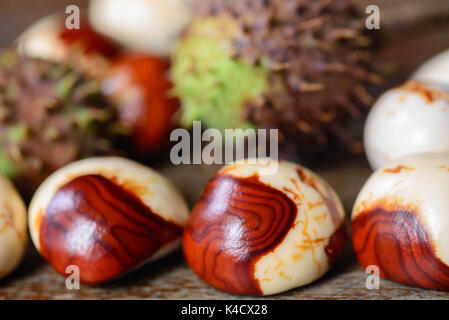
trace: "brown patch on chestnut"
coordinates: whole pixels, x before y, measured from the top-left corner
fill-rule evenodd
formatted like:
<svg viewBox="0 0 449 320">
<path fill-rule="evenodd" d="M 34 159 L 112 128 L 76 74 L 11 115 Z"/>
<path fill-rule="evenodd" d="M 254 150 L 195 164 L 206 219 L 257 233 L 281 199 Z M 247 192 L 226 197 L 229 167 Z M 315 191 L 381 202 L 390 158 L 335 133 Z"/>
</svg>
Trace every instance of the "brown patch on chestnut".
<svg viewBox="0 0 449 320">
<path fill-rule="evenodd" d="M 375 265 L 379 267 L 381 277 L 409 285 L 433 289 L 449 290 L 449 266 L 444 263 L 436 256 L 434 244 L 426 229 L 425 225 L 419 218 L 419 208 L 414 206 L 386 205 L 381 201 L 359 212 L 352 223 L 352 241 L 359 263 L 365 268 L 370 265 Z"/>
<path fill-rule="evenodd" d="M 61 31 L 58 36 L 66 45 L 71 46 L 76 46 L 83 51 L 81 53 L 90 54 L 98 54 L 102 55 L 106 57 L 113 57 L 117 56 L 120 52 L 119 47 L 114 43 L 104 37 L 93 30 L 86 19 L 82 19 L 79 29 L 68 29 L 63 25 L 61 25 Z"/>
<path fill-rule="evenodd" d="M 343 222 L 339 228 L 333 233 L 329 240 L 329 241 L 324 250 L 328 258 L 329 263 L 329 267 L 330 267 L 336 263 L 342 252 L 347 239 L 346 228 L 346 223 Z"/>
<path fill-rule="evenodd" d="M 120 107 L 120 119 L 131 128 L 133 149 L 139 156 L 158 153 L 166 146 L 169 141 L 168 137 L 173 127 L 173 118 L 180 105 L 179 100 L 170 93 L 173 86 L 167 76 L 170 66 L 169 62 L 165 59 L 136 53 L 122 55 L 114 61 L 107 82 L 111 84 L 107 93 Z"/>
<path fill-rule="evenodd" d="M 178 239 L 182 232 L 182 228 L 165 220 L 154 212 L 132 193 L 110 180 L 98 175 L 84 175 L 76 178 L 60 188 L 52 198 L 42 218 L 39 236 L 40 251 L 46 260 L 60 273 L 65 275 L 66 266 L 73 265 L 78 266 L 80 271 L 80 281 L 87 284 L 98 284 L 115 278 L 135 268 L 149 258 L 166 244 Z"/>
<path fill-rule="evenodd" d="M 449 94 L 446 93 L 440 90 L 435 89 L 423 83 L 422 83 L 415 81 L 408 81 L 408 82 L 400 87 L 400 89 L 405 90 L 412 92 L 421 96 L 425 99 L 427 103 L 431 104 L 437 100 L 441 99 L 445 100 L 449 102 Z"/>
<path fill-rule="evenodd" d="M 192 214 L 183 236 L 183 249 L 187 262 L 197 275 L 216 288 L 231 293 L 260 295 L 262 293 L 258 280 L 254 278 L 255 265 L 263 256 L 271 252 L 282 242 L 289 231 L 293 228 L 297 213 L 297 206 L 289 197 L 282 192 L 261 182 L 257 175 L 247 178 L 239 178 L 223 173 L 219 173 L 209 182 L 201 198 L 194 207 Z"/>
<path fill-rule="evenodd" d="M 414 170 L 416 169 L 414 168 L 401 165 L 398 165 L 398 166 L 394 168 L 390 168 L 384 169 L 385 174 L 386 173 L 390 173 L 395 174 L 399 173 L 403 170 L 415 171 Z"/>
</svg>

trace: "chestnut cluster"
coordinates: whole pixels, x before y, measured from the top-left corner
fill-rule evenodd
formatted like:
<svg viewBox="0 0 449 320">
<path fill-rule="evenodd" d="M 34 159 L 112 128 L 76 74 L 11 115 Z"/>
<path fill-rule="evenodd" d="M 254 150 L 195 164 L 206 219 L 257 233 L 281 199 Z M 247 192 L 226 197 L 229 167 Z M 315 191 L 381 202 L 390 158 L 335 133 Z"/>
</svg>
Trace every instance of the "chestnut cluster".
<svg viewBox="0 0 449 320">
<path fill-rule="evenodd" d="M 322 277 L 338 259 L 346 240 L 345 210 L 334 190 L 322 179 L 304 167 L 279 160 L 277 173 L 267 175 L 262 173 L 265 165 L 253 158 L 226 166 L 211 179 L 190 215 L 187 204 L 181 195 L 167 179 L 155 171 L 128 159 L 116 157 L 98 157 L 75 162 L 56 171 L 41 184 L 29 205 L 28 222 L 32 241 L 40 253 L 60 274 L 66 275 L 67 266 L 76 265 L 79 269 L 80 281 L 85 284 L 95 285 L 110 281 L 172 252 L 182 244 L 186 260 L 195 273 L 217 289 L 236 294 L 257 295 L 270 295 L 308 284 Z M 2 277 L 13 270 L 23 255 L 27 242 L 25 205 L 7 179 L 0 179 L 1 196 L 0 235 L 1 242 L 0 269 Z"/>
<path fill-rule="evenodd" d="M 93 156 L 120 155 L 140 159 L 161 154 L 169 144 L 169 133 L 175 123 L 174 116 L 180 103 L 171 93 L 172 86 L 167 74 L 170 66 L 167 47 L 164 51 L 138 50 L 119 41 L 102 26 L 109 21 L 98 8 L 112 1 L 92 1 L 93 10 L 89 10 L 90 19 L 85 15 L 81 16 L 79 28 L 69 29 L 66 25 L 67 16 L 63 14 L 54 14 L 43 18 L 34 23 L 20 36 L 12 47 L 0 54 L 0 131 L 2 138 L 0 142 L 0 173 L 12 179 L 22 195 L 28 200 L 41 182 L 52 172 L 74 161 Z M 163 17 L 165 8 L 162 1 L 148 1 L 147 13 Z M 130 1 L 126 4 L 135 10 L 136 2 Z M 134 26 L 134 30 L 140 30 L 140 26 Z M 126 23 L 126 18 L 122 18 L 121 23 Z"/>
<path fill-rule="evenodd" d="M 152 169 L 127 159 L 115 157 L 100 157 L 75 162 L 55 172 L 39 188 L 29 205 L 28 222 L 32 240 L 37 249 L 56 271 L 65 276 L 68 265 L 79 266 L 81 283 L 92 285 L 108 282 L 174 251 L 181 245 L 187 262 L 194 272 L 207 283 L 219 290 L 238 295 L 272 295 L 308 284 L 320 278 L 336 263 L 344 248 L 346 240 L 345 212 L 341 202 L 334 190 L 321 178 L 306 168 L 286 161 L 267 159 L 247 159 L 225 166 L 209 181 L 191 213 L 183 197 L 167 179 Z M 445 229 L 449 224 L 446 190 L 449 186 L 449 154 L 428 153 L 408 156 L 391 162 L 373 174 L 361 191 L 355 203 L 352 215 L 352 245 L 362 267 L 377 266 L 382 277 L 406 284 L 435 289 L 449 290 L 449 240 Z M 0 256 L 0 275 L 5 276 L 17 266 L 26 248 L 26 206 L 8 181 L 0 179 L 0 237 L 2 250 Z M 268 161 L 277 161 L 275 174 L 263 174 Z"/>
<path fill-rule="evenodd" d="M 305 167 L 289 162 L 270 159 L 246 159 L 225 166 L 210 180 L 191 212 L 182 195 L 168 179 L 149 167 L 122 157 L 94 157 L 72 162 L 49 175 L 34 194 L 28 209 L 10 181 L 0 175 L 0 278 L 7 276 L 19 265 L 28 245 L 28 228 L 35 247 L 55 271 L 65 276 L 68 265 L 76 265 L 79 269 L 80 281 L 85 284 L 96 285 L 111 281 L 175 251 L 181 246 L 187 263 L 196 275 L 218 290 L 241 295 L 271 295 L 309 284 L 319 279 L 335 265 L 346 244 L 345 211 L 337 194 L 327 182 Z M 432 289 L 449 290 L 449 201 L 447 195 L 449 184 L 449 54 L 445 52 L 428 62 L 406 83 L 385 93 L 372 108 L 365 129 L 365 149 L 369 162 L 375 171 L 357 196 L 351 216 L 352 245 L 361 267 L 377 266 L 382 277 L 404 284 Z M 174 0 L 145 2 L 149 10 L 161 10 L 167 6 L 180 15 L 164 21 L 176 22 L 165 29 L 164 41 L 158 41 L 153 34 L 145 33 L 145 46 L 134 39 L 142 37 L 133 21 L 127 21 L 131 26 L 126 33 L 111 29 L 110 18 L 117 10 L 114 0 L 92 1 L 91 15 L 99 15 L 94 30 L 85 22 L 81 30 L 64 30 L 61 16 L 51 16 L 36 24 L 19 39 L 18 50 L 23 55 L 70 66 L 93 81 L 101 81 L 103 94 L 120 106 L 122 122 L 132 127 L 133 147 L 144 154 L 160 148 L 178 106 L 177 100 L 169 96 L 171 84 L 166 77 L 168 62 L 156 55 L 168 54 L 172 45 L 171 37 L 178 33 L 188 20 L 189 13 Z M 265 166 L 278 168 L 274 174 L 263 174 Z M 147 21 L 162 26 L 164 19 Z M 5 164 L 6 158 L 0 152 L 0 164 Z M 14 130 L 10 136 L 17 138 L 21 132 Z M 98 30 L 116 40 L 119 44 L 100 34 Z M 125 46 L 141 52 L 125 50 Z"/>
<path fill-rule="evenodd" d="M 366 183 L 357 198 L 352 214 L 352 243 L 359 262 L 364 267 L 373 265 L 379 267 L 381 277 L 401 283 L 425 288 L 449 290 L 449 237 L 446 230 L 449 226 L 448 212 L 449 206 L 447 191 L 449 184 L 449 76 L 449 51 L 445 51 L 426 63 L 404 84 L 388 91 L 380 97 L 369 114 L 365 128 L 365 148 L 368 159 L 373 169 L 377 170 Z"/>
<path fill-rule="evenodd" d="M 57 14 L 45 17 L 35 23 L 19 37 L 17 49 L 20 54 L 28 57 L 70 66 L 74 69 L 91 79 L 99 81 L 103 92 L 110 102 L 115 104 L 120 111 L 120 120 L 126 125 L 131 128 L 133 148 L 136 153 L 141 154 L 155 153 L 160 149 L 171 127 L 171 118 L 178 107 L 178 101 L 167 93 L 172 86 L 167 76 L 169 66 L 168 52 L 160 53 L 149 50 L 145 51 L 137 51 L 121 44 L 106 36 L 108 29 L 101 33 L 96 26 L 99 19 L 93 14 L 102 15 L 95 7 L 106 4 L 111 1 L 92 1 L 93 12 L 89 11 L 92 18 L 83 17 L 80 22 L 80 29 L 67 29 L 65 25 L 65 16 Z M 95 25 L 90 24 L 97 21 Z"/>
<path fill-rule="evenodd" d="M 0 279 L 17 267 L 27 247 L 27 225 L 36 248 L 55 270 L 64 275 L 68 265 L 78 265 L 82 283 L 97 284 L 111 280 L 137 267 L 167 254 L 179 246 L 183 229 L 187 222 L 188 208 L 183 198 L 168 180 L 151 169 L 130 160 L 110 156 L 124 155 L 137 159 L 161 154 L 168 141 L 168 136 L 179 102 L 170 93 L 172 85 L 168 77 L 170 47 L 185 24 L 189 22 L 190 10 L 188 2 L 176 0 L 139 1 L 91 0 L 88 10 L 83 10 L 78 26 L 72 29 L 65 23 L 69 17 L 63 13 L 46 16 L 33 23 L 8 50 L 0 54 L 0 201 Z M 19 193 L 25 198 L 32 198 L 27 215 L 25 203 Z M 137 11 L 142 19 L 134 19 Z M 14 182 L 18 192 L 7 178 Z M 117 25 L 117 13 L 121 17 Z"/>
<path fill-rule="evenodd" d="M 95 285 L 113 280 L 143 265 L 173 252 L 182 242 L 186 259 L 195 272 L 214 287 L 231 293 L 260 295 L 273 294 L 310 283 L 324 275 L 340 255 L 346 238 L 343 208 L 336 194 L 326 182 L 305 168 L 286 162 L 280 162 L 278 172 L 270 176 L 259 173 L 260 166 L 250 160 L 225 167 L 211 180 L 190 216 L 187 204 L 175 187 L 164 177 L 142 164 L 120 157 L 98 157 L 97 149 L 68 153 L 70 143 L 104 141 L 103 129 L 87 135 L 65 120 L 74 103 L 66 97 L 78 96 L 76 89 L 82 85 L 91 104 L 91 88 L 95 87 L 103 100 L 102 106 L 111 106 L 114 128 L 126 127 L 132 151 L 119 154 L 144 155 L 157 153 L 163 146 L 179 103 L 170 93 L 172 86 L 167 77 L 169 65 L 167 58 L 177 36 L 190 20 L 189 1 L 170 0 L 158 1 L 126 1 L 103 0 L 92 1 L 87 16 L 82 19 L 79 29 L 66 29 L 64 15 L 52 15 L 39 20 L 20 36 L 14 49 L 15 64 L 2 59 L 0 63 L 9 63 L 8 73 L 0 70 L 0 77 L 6 85 L 17 82 L 16 95 L 8 97 L 8 107 L 26 110 L 15 118 L 0 119 L 0 128 L 22 128 L 31 105 L 28 101 L 49 101 L 60 88 L 63 92 L 57 113 L 46 104 L 39 108 L 55 116 L 56 132 L 64 124 L 67 139 L 63 142 L 54 134 L 51 138 L 66 158 L 51 167 L 44 163 L 29 170 L 31 194 L 35 191 L 28 209 L 28 220 L 24 202 L 7 178 L 0 178 L 0 277 L 6 276 L 17 266 L 26 250 L 28 225 L 32 241 L 41 254 L 59 274 L 66 275 L 67 266 L 75 265 L 79 268 L 80 282 Z M 16 174 L 24 175 L 20 161 L 35 159 L 45 162 L 44 154 L 52 161 L 55 157 L 53 151 L 41 136 L 47 133 L 47 123 L 41 123 L 33 133 L 36 143 L 16 129 L 6 137 L 12 138 L 1 146 L 0 165 L 14 178 Z M 84 80 L 68 81 L 65 77 L 50 81 L 55 65 Z M 29 154 L 23 157 L 12 157 L 7 146 L 20 151 L 18 139 L 29 146 Z M 136 20 L 131 17 L 138 7 L 145 19 Z M 21 76 L 31 78 L 32 85 L 24 88 Z M 116 25 L 116 14 L 121 15 L 120 26 Z M 37 175 L 38 168 L 51 168 Z M 3 93 L 12 90 L 0 90 L 0 103 Z M 50 118 L 44 113 L 43 120 Z"/>
</svg>

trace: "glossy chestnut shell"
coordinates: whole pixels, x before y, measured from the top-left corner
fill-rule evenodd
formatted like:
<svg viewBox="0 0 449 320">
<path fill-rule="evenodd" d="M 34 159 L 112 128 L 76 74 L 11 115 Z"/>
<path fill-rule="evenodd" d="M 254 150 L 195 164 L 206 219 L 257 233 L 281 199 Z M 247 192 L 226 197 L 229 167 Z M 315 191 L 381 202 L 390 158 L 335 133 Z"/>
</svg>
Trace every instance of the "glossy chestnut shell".
<svg viewBox="0 0 449 320">
<path fill-rule="evenodd" d="M 448 199 L 449 181 L 449 154 L 420 154 L 402 158 L 391 163 L 375 172 L 363 188 L 356 201 L 352 215 L 352 243 L 358 259 L 363 268 L 370 266 L 375 266 L 379 269 L 381 277 L 405 284 L 427 288 L 449 290 L 449 235 L 447 231 L 449 227 L 449 203 Z"/>
<path fill-rule="evenodd" d="M 30 230 L 34 243 L 43 256 L 59 273 L 66 275 L 67 267 L 73 265 L 78 267 L 80 272 L 80 282 L 88 284 L 96 284 L 106 282 L 122 275 L 143 264 L 156 259 L 170 252 L 179 245 L 183 229 L 188 217 L 188 208 L 181 196 L 167 180 L 152 170 L 131 161 L 119 158 L 94 158 L 77 162 L 53 174 L 39 189 L 33 199 L 30 208 Z"/>
<path fill-rule="evenodd" d="M 183 237 L 183 251 L 188 263 L 197 275 L 217 289 L 235 294 L 264 295 L 274 294 L 312 282 L 322 276 L 335 261 L 341 252 L 346 239 L 343 208 L 334 191 L 320 178 L 305 168 L 286 162 L 279 162 L 277 173 L 273 175 L 259 175 L 259 165 L 246 163 L 230 165 L 221 170 L 207 185 L 201 198 L 195 206 Z"/>
</svg>

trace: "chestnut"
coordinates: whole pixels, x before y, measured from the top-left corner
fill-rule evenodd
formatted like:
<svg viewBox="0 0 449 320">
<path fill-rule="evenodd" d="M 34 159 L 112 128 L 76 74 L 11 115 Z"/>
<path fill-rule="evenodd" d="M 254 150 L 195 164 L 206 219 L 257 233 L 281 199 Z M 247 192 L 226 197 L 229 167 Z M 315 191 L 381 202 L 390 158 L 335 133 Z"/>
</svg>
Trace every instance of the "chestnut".
<svg viewBox="0 0 449 320">
<path fill-rule="evenodd" d="M 410 81 L 401 86 L 387 91 L 376 103 L 371 110 L 367 119 L 364 134 L 364 143 L 367 156 L 372 168 L 376 170 L 393 160 L 412 154 L 427 152 L 449 152 L 449 87 L 417 81 Z"/>
<path fill-rule="evenodd" d="M 116 278 L 144 264 L 166 255 L 178 247 L 181 242 L 182 231 L 188 220 L 188 207 L 181 195 L 167 179 L 151 169 L 130 160 L 116 157 L 82 159 L 55 172 L 39 187 L 31 202 L 29 210 L 29 222 L 31 237 L 37 249 L 56 271 L 64 275 L 68 266 L 73 265 L 79 268 L 80 282 L 87 284 L 99 284 Z"/>
<path fill-rule="evenodd" d="M 173 126 L 173 117 L 179 106 L 179 101 L 171 95 L 172 85 L 167 76 L 170 64 L 167 60 L 147 55 L 135 53 L 126 53 L 114 61 L 103 83 L 103 93 L 119 106 L 121 120 L 127 127 L 131 128 L 132 136 L 133 151 L 140 156 L 159 154 L 169 142 L 169 134 Z"/>
<path fill-rule="evenodd" d="M 66 15 L 57 13 L 43 17 L 31 25 L 17 40 L 17 46 L 18 52 L 24 56 L 41 59 L 57 63 L 69 64 L 92 76 L 101 76 L 107 69 L 109 61 L 112 60 L 121 53 L 121 48 L 115 43 L 94 31 L 85 17 L 81 18 L 79 29 L 67 29 L 65 25 Z"/>
<path fill-rule="evenodd" d="M 141 52 L 163 56 L 169 56 L 174 45 L 179 35 L 190 22 L 192 17 L 192 0 L 129 0 L 125 1 L 119 0 L 92 0 L 89 4 L 89 20 L 95 29 L 122 44 L 124 47 Z"/>
<path fill-rule="evenodd" d="M 262 173 L 263 163 L 249 159 L 226 166 L 217 173 L 207 185 L 201 197 L 195 206 L 183 235 L 183 251 L 189 265 L 198 276 L 217 289 L 234 294 L 249 295 L 269 295 L 278 293 L 310 283 L 319 278 L 332 266 L 340 254 L 346 241 L 345 214 L 339 198 L 330 186 L 319 177 L 304 167 L 283 161 L 277 163 L 277 172 L 269 175 Z"/>
<path fill-rule="evenodd" d="M 446 50 L 433 57 L 426 62 L 412 75 L 412 79 L 431 82 L 444 84 L 449 86 L 449 50 Z"/>
<path fill-rule="evenodd" d="M 363 268 L 370 266 L 378 266 L 381 277 L 404 284 L 426 288 L 449 290 L 449 284 L 449 199 L 448 195 L 449 185 L 449 153 L 424 153 L 408 156 L 392 162 L 375 172 L 366 183 L 357 198 L 352 215 L 352 243 L 359 262 Z"/>
<path fill-rule="evenodd" d="M 6 276 L 17 267 L 25 253 L 27 245 L 27 229 L 26 208 L 24 203 L 20 196 L 12 184 L 7 178 L 0 176 L 0 279 Z"/>
</svg>

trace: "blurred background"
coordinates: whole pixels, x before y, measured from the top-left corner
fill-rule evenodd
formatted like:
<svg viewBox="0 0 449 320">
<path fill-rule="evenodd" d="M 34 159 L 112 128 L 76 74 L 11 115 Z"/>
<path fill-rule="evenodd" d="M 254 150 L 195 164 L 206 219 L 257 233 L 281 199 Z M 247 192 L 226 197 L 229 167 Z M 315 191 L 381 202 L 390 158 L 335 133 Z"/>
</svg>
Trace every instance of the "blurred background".
<svg viewBox="0 0 449 320">
<path fill-rule="evenodd" d="M 63 12 L 68 5 L 77 5 L 82 9 L 87 7 L 89 0 L 2 0 L 0 3 L 0 46 L 5 46 L 11 43 L 29 24 L 46 15 L 58 11 Z M 360 0 L 360 8 L 364 8 L 372 4 L 380 6 L 383 21 L 390 25 L 392 24 L 399 25 L 401 21 L 409 21 L 415 24 L 424 21 L 428 21 L 430 16 L 436 19 L 449 18 L 449 1 L 445 0 Z"/>
<path fill-rule="evenodd" d="M 69 5 L 77 5 L 81 8 L 81 12 L 87 6 L 88 0 L 75 1 L 59 0 L 39 0 L 35 1 L 31 0 L 2 0 L 0 3 L 0 47 L 4 48 L 8 46 L 33 22 L 49 14 L 57 12 L 65 12 L 65 8 Z"/>
<path fill-rule="evenodd" d="M 386 54 L 392 56 L 401 56 L 406 53 L 403 57 L 405 68 L 413 67 L 449 46 L 449 1 L 443 0 L 359 0 L 359 8 L 363 12 L 368 5 L 374 4 L 379 6 L 382 16 L 381 27 L 389 36 L 406 31 L 405 35 L 410 41 L 405 39 L 400 42 L 400 46 L 394 47 L 394 41 Z M 49 14 L 57 12 L 63 13 L 68 5 L 77 5 L 81 8 L 81 12 L 88 7 L 89 0 L 1 0 L 0 5 L 0 48 L 8 47 L 32 23 Z M 413 54 L 408 50 L 412 48 Z M 446 28 L 441 28 L 442 24 Z"/>
<path fill-rule="evenodd" d="M 381 31 L 376 33 L 380 40 L 377 46 L 372 48 L 372 56 L 386 62 L 389 72 L 382 87 L 376 88 L 375 98 L 385 90 L 406 80 L 417 67 L 433 56 L 449 48 L 449 0 L 360 0 L 357 7 L 364 15 L 366 6 L 374 4 L 379 6 L 381 14 Z M 179 256 L 174 258 L 177 264 L 163 262 L 168 266 L 152 272 L 142 272 L 136 276 L 138 283 L 128 278 L 116 285 L 115 290 L 88 288 L 79 293 L 60 292 L 61 279 L 42 261 L 31 247 L 20 272 L 3 284 L 0 297 L 13 298 L 92 298 L 111 298 L 137 296 L 165 298 L 192 298 L 192 290 L 199 297 L 209 297 L 230 298 L 205 287 L 194 279 Z M 67 5 L 77 5 L 85 15 L 89 0 L 0 0 L 0 49 L 8 48 L 31 24 L 52 13 L 64 14 Z M 130 67 L 130 78 L 136 82 L 123 84 L 124 91 L 132 93 L 140 90 L 143 94 L 142 110 L 161 110 L 172 103 L 160 96 L 158 101 L 152 98 L 161 95 L 167 89 L 166 64 L 150 56 L 135 58 L 134 56 L 125 61 L 119 60 L 118 66 L 124 65 Z M 351 157 L 349 161 L 336 161 L 336 153 L 327 152 L 325 159 L 332 164 L 320 167 L 314 162 L 315 168 L 338 192 L 347 211 L 350 212 L 356 196 L 361 187 L 372 172 L 363 154 Z M 198 199 L 204 186 L 217 169 L 217 166 L 174 166 L 164 158 L 153 166 L 167 176 L 182 192 L 191 206 Z M 364 283 L 364 274 L 357 269 L 355 258 L 348 252 L 349 257 L 341 267 L 345 273 L 340 278 L 330 275 L 336 280 L 328 285 L 319 285 L 301 297 L 318 298 L 341 295 L 345 288 L 355 283 Z M 350 288 L 354 298 L 370 298 L 379 293 Z M 136 136 L 146 138 L 155 132 L 143 132 L 136 130 Z M 388 297 L 396 295 L 395 286 L 384 290 Z M 169 120 L 167 124 L 160 129 L 163 133 L 169 129 Z M 179 290 L 179 283 L 183 283 L 188 290 Z M 154 146 L 138 145 L 142 149 L 152 149 Z M 159 121 L 152 114 L 147 121 Z M 153 156 L 146 156 L 145 161 L 154 161 Z M 155 82 L 162 83 L 165 88 L 161 89 Z M 139 122 L 136 126 L 139 130 L 142 127 Z M 34 181 L 39 184 L 42 177 Z M 407 294 L 413 291 L 407 287 Z M 34 190 L 26 190 L 29 195 Z M 139 38 L 140 42 L 145 43 L 144 39 Z M 152 127 L 145 123 L 144 127 Z M 142 62 L 145 68 L 140 68 Z M 417 295 L 422 293 L 414 291 Z"/>
</svg>

